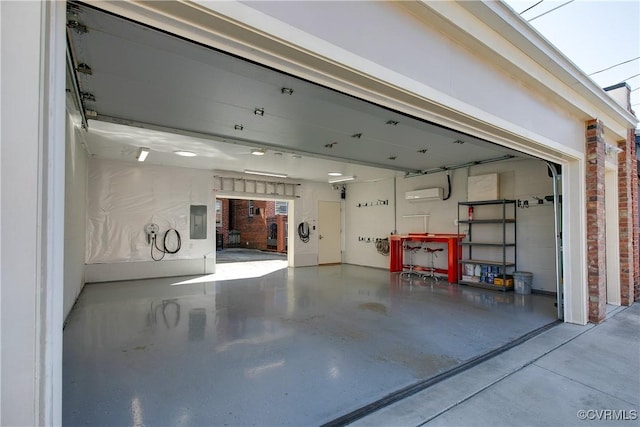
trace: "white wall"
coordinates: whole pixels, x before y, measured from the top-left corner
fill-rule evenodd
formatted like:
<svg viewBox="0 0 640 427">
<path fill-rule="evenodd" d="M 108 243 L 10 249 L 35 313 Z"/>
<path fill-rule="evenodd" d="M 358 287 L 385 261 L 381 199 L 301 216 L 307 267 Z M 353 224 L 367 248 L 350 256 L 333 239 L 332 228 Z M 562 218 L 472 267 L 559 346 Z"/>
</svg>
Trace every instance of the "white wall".
<svg viewBox="0 0 640 427">
<path fill-rule="evenodd" d="M 358 240 L 359 237 L 375 239 L 388 237 L 395 228 L 394 221 L 394 179 L 389 179 L 371 183 L 354 183 L 346 186 L 346 199 L 343 207 L 345 216 L 345 253 L 344 262 L 351 264 L 362 265 L 381 268 L 389 268 L 389 256 L 381 255 L 376 249 L 375 243 Z M 388 201 L 388 204 L 379 204 L 378 201 Z"/>
<path fill-rule="evenodd" d="M 215 236 L 213 176 L 214 172 L 173 167 L 95 159 L 89 159 L 87 197 L 86 256 L 85 274 L 87 282 L 121 280 L 193 274 L 204 273 L 204 256 L 215 251 Z M 294 199 L 289 232 L 290 250 L 293 250 L 293 267 L 318 265 L 318 233 L 314 228 L 317 224 L 318 201 L 340 201 L 340 193 L 327 183 L 304 181 L 298 187 L 299 198 Z M 170 227 L 176 228 L 182 237 L 182 249 L 175 255 L 167 255 L 163 261 L 152 262 L 143 227 L 151 221 L 160 225 L 161 235 Z M 189 240 L 189 207 L 192 203 L 209 205 L 206 240 Z M 297 225 L 304 220 L 311 225 L 310 242 L 304 243 L 298 238 Z M 209 260 L 206 264 L 207 269 L 214 268 L 214 263 Z"/>
<path fill-rule="evenodd" d="M 579 151 L 584 151 L 583 123 L 523 84 L 489 60 L 476 52 L 466 49 L 449 39 L 447 35 L 411 16 L 401 3 L 386 2 L 263 1 L 245 3 L 251 7 L 358 56 L 423 84 L 428 88 L 450 96 L 490 114 Z M 431 97 L 432 93 L 425 90 L 424 96 Z M 379 31 L 380 28 L 388 28 L 394 31 Z M 366 61 L 358 61 L 364 66 Z"/>
<path fill-rule="evenodd" d="M 66 165 L 65 182 L 65 234 L 64 267 L 64 317 L 67 317 L 85 282 L 84 271 L 86 232 L 87 172 L 88 154 L 78 134 L 81 130 L 75 127 L 69 115 L 66 122 L 66 140 L 65 161 Z"/>
<path fill-rule="evenodd" d="M 165 276 L 172 271 L 176 274 L 203 274 L 204 256 L 215 250 L 214 198 L 212 188 L 212 175 L 211 171 L 158 166 L 147 164 L 120 162 L 109 160 L 89 159 L 86 247 L 86 281 L 91 282 Z M 151 255 L 151 246 L 147 243 L 144 228 L 147 223 L 157 223 L 160 229 L 159 244 L 168 228 L 174 228 L 181 234 L 182 246 L 178 253 L 165 255 L 163 261 L 153 262 Z M 207 239 L 190 240 L 190 204 L 208 206 Z M 156 259 L 162 254 L 154 252 Z"/>
<path fill-rule="evenodd" d="M 0 261 L 0 309 L 1 345 L 0 372 L 1 376 L 0 405 L 0 425 L 37 425 L 34 408 L 37 394 L 36 372 L 38 367 L 35 345 L 37 340 L 38 252 L 38 228 L 39 142 L 37 118 L 39 114 L 38 102 L 39 98 L 40 41 L 41 31 L 24 32 L 23 19 L 38 22 L 41 9 L 38 3 L 0 2 L 2 67 L 2 107 L 0 191 L 1 232 Z"/>
<path fill-rule="evenodd" d="M 536 160 L 514 160 L 506 162 L 475 166 L 469 169 L 458 169 L 451 172 L 452 190 L 450 199 L 446 201 L 431 201 L 412 203 L 404 199 L 405 192 L 424 188 L 441 187 L 447 192 L 446 174 L 441 173 L 408 178 L 398 178 L 396 184 L 397 199 L 396 204 L 397 229 L 399 234 L 414 232 L 424 232 L 424 220 L 419 217 L 404 218 L 404 215 L 427 214 L 426 231 L 430 233 L 458 233 L 458 228 L 453 221 L 458 218 L 458 202 L 467 200 L 467 177 L 498 172 L 500 183 L 500 198 L 528 200 L 530 208 L 517 208 L 517 270 L 533 272 L 533 289 L 555 292 L 555 250 L 553 212 L 553 204 L 546 202 L 539 206 L 533 196 L 541 198 L 553 194 L 552 179 L 548 177 L 546 163 Z M 352 184 L 347 187 L 346 214 L 346 247 L 345 262 L 375 267 L 388 268 L 388 258 L 378 255 L 373 244 L 360 243 L 357 236 L 384 236 L 394 229 L 393 206 L 393 180 L 374 183 Z M 389 198 L 390 206 L 356 207 L 358 203 Z M 446 256 L 442 255 L 435 260 L 435 267 L 446 267 Z M 429 262 L 423 253 L 416 261 Z M 460 228 L 461 233 L 467 232 L 466 228 Z M 474 228 L 474 236 L 480 230 Z"/>
<path fill-rule="evenodd" d="M 0 195 L 0 425 L 61 425 L 61 402 L 63 279 L 64 147 L 64 64 L 65 5 L 61 2 L 0 2 L 1 84 Z"/>
<path fill-rule="evenodd" d="M 318 234 L 317 230 L 318 210 L 318 201 L 340 201 L 340 192 L 334 189 L 327 183 L 320 183 L 307 181 L 303 181 L 299 188 L 298 195 L 301 196 L 294 201 L 294 218 L 289 220 L 290 224 L 289 242 L 293 241 L 294 259 L 293 265 L 296 267 L 318 265 Z M 306 243 L 302 242 L 298 236 L 297 225 L 302 222 L 308 222 L 310 226 L 310 240 Z"/>
<path fill-rule="evenodd" d="M 445 197 L 447 192 L 447 181 L 445 173 L 440 173 L 409 178 L 401 178 L 397 179 L 398 232 L 402 234 L 413 232 L 425 232 L 423 218 L 410 217 L 405 219 L 404 215 L 428 214 L 426 231 L 430 233 L 457 233 L 457 227 L 453 222 L 457 217 L 457 202 L 466 200 L 467 178 L 468 171 L 463 169 L 451 171 L 451 182 L 452 186 L 451 197 L 445 201 L 410 202 L 405 199 L 405 192 L 427 188 L 440 187 L 444 189 Z"/>
</svg>

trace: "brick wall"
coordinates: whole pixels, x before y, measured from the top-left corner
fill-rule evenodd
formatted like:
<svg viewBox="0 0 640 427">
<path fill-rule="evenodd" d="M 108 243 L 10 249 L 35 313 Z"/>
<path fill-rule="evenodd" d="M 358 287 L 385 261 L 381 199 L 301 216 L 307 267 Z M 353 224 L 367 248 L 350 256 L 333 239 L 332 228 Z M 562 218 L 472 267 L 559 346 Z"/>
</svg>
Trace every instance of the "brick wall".
<svg viewBox="0 0 640 427">
<path fill-rule="evenodd" d="M 605 231 L 605 158 L 602 121 L 589 119 L 586 123 L 586 129 L 585 133 L 587 158 L 586 175 L 587 225 L 588 297 L 589 321 L 597 323 L 603 321 L 606 313 L 606 267 L 605 250 L 606 246 Z"/>
<path fill-rule="evenodd" d="M 638 210 L 638 176 L 637 157 L 635 139 L 635 129 L 628 129 L 626 139 L 618 142 L 618 147 L 622 150 L 618 157 L 619 213 L 620 233 L 621 305 L 629 305 L 636 301 L 640 301 L 640 260 L 639 237 L 640 220 Z M 630 95 L 630 87 L 626 84 L 626 109 L 632 113 Z"/>
<path fill-rule="evenodd" d="M 267 218 L 270 218 L 275 216 L 275 201 L 267 201 L 265 209 Z"/>
<path fill-rule="evenodd" d="M 267 246 L 266 201 L 253 201 L 254 212 L 253 216 L 249 216 L 249 210 L 250 200 L 232 200 L 230 204 L 231 214 L 233 217 L 233 228 L 240 231 L 240 247 L 253 249 L 266 250 Z"/>
<path fill-rule="evenodd" d="M 634 294 L 629 303 L 633 301 L 637 302 L 640 301 L 640 213 L 639 184 L 637 156 L 635 140 L 635 129 L 629 129 L 627 139 L 629 146 L 629 154 L 632 158 L 631 170 L 632 204 L 633 228 L 633 258 L 634 272 L 633 276 L 634 284 Z"/>
<path fill-rule="evenodd" d="M 277 251 L 286 253 L 288 248 L 287 236 L 288 216 L 286 215 L 278 215 L 277 218 L 278 229 L 277 242 Z"/>
<path fill-rule="evenodd" d="M 628 305 L 638 298 L 638 244 L 637 227 L 638 223 L 637 210 L 637 190 L 637 172 L 635 150 L 635 144 L 633 136 L 633 130 L 629 130 L 627 140 L 619 141 L 618 145 L 623 151 L 618 155 L 619 211 L 620 243 L 620 266 L 621 304 Z"/>
<path fill-rule="evenodd" d="M 229 199 L 218 199 L 221 203 L 222 210 L 221 214 L 222 226 L 216 226 L 216 234 L 222 234 L 223 238 L 223 244 L 222 248 L 226 248 L 228 245 L 229 221 Z"/>
<path fill-rule="evenodd" d="M 629 298 L 629 304 L 636 301 L 640 301 L 640 215 L 638 178 L 638 166 L 635 139 L 635 129 L 628 129 L 627 141 L 629 156 L 631 159 L 631 184 L 632 222 L 633 226 L 632 230 L 633 238 L 633 289 L 634 293 Z"/>
<path fill-rule="evenodd" d="M 286 228 L 287 216 L 279 215 L 275 215 L 275 201 L 253 201 L 254 211 L 253 217 L 249 217 L 249 200 L 231 199 L 219 199 L 222 203 L 222 225 L 216 228 L 216 232 L 223 236 L 223 248 L 234 247 L 238 247 L 264 250 L 268 249 L 267 246 L 268 227 L 267 222 L 267 218 L 274 218 L 278 226 L 278 234 L 277 251 L 286 253 L 287 249 L 286 244 Z M 240 231 L 240 244 L 231 244 L 229 241 L 229 230 L 236 230 Z"/>
</svg>

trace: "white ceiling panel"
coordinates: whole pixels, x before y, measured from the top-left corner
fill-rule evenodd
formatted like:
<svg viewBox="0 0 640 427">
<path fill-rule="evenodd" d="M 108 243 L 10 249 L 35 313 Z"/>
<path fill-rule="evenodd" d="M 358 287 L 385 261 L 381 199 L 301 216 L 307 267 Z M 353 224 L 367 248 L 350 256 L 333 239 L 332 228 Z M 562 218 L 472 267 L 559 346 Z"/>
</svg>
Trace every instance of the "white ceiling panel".
<svg viewBox="0 0 640 427">
<path fill-rule="evenodd" d="M 403 173 L 387 169 L 383 169 L 335 160 L 322 159 L 278 150 L 267 150 L 263 156 L 255 156 L 251 154 L 251 148 L 243 145 L 233 144 L 178 134 L 174 132 L 165 132 L 105 122 L 89 120 L 90 131 L 82 135 L 93 157 L 130 162 L 135 162 L 140 147 L 150 147 L 150 153 L 145 162 L 161 165 L 224 171 L 241 172 L 246 169 L 277 173 L 286 173 L 290 179 L 328 182 L 328 172 L 339 172 L 346 176 L 356 176 L 359 182 L 372 182 L 397 176 Z M 178 149 L 199 154 L 195 157 L 182 157 L 175 154 Z"/>
</svg>

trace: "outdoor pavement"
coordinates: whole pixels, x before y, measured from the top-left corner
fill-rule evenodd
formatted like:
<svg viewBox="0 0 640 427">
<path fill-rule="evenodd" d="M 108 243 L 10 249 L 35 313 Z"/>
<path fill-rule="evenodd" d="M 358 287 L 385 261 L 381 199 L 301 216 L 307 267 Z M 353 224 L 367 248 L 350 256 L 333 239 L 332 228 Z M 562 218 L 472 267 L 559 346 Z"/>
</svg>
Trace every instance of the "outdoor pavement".
<svg viewBox="0 0 640 427">
<path fill-rule="evenodd" d="M 253 261 L 280 260 L 287 260 L 287 254 L 271 251 L 263 251 L 255 249 L 237 248 L 225 248 L 216 252 L 216 263 L 246 262 Z"/>
<path fill-rule="evenodd" d="M 416 394 L 380 410 L 351 424 L 355 426 L 595 426 L 605 425 L 640 426 L 640 302 L 630 307 L 617 307 L 608 314 L 606 321 L 598 325 L 589 324 L 585 326 L 561 324 L 499 355 Z"/>
</svg>

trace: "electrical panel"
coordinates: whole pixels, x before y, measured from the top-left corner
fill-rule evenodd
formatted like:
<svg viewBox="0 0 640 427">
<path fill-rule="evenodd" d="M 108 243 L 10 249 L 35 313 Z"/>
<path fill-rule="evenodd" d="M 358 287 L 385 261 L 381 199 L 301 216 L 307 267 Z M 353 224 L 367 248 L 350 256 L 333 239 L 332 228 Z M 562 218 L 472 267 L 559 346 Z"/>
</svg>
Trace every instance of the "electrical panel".
<svg viewBox="0 0 640 427">
<path fill-rule="evenodd" d="M 190 205 L 190 239 L 207 239 L 207 205 Z"/>
</svg>

